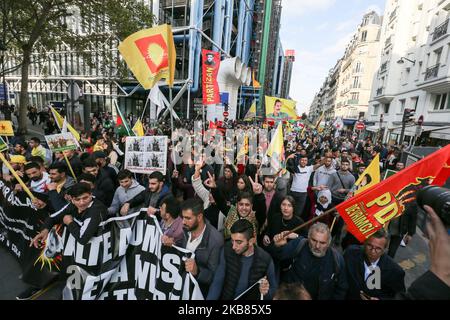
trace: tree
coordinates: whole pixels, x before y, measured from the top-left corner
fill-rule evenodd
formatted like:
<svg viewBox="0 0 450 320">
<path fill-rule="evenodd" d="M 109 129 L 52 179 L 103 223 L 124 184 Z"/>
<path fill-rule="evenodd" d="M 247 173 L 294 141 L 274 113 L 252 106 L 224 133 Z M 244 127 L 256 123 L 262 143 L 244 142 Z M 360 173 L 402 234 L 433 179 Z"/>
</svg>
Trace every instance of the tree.
<svg viewBox="0 0 450 320">
<path fill-rule="evenodd" d="M 32 53 L 37 50 L 42 52 L 55 50 L 62 43 L 68 45 L 72 50 L 81 52 L 92 41 L 102 41 L 114 34 L 121 40 L 138 30 L 150 27 L 153 23 L 153 16 L 149 7 L 139 0 L 42 0 L 38 1 L 32 0 L 2 0 L 0 19 L 3 26 L 3 41 L 9 49 L 14 48 L 22 56 L 19 66 L 21 70 L 21 85 L 19 109 L 19 123 L 18 134 L 27 134 L 27 120 L 29 67 L 32 62 Z M 81 35 L 66 22 L 71 16 L 79 17 L 83 26 L 89 26 L 88 33 Z M 105 54 L 105 59 L 115 59 L 115 57 Z M 124 71 L 123 65 L 118 66 L 119 70 Z"/>
</svg>

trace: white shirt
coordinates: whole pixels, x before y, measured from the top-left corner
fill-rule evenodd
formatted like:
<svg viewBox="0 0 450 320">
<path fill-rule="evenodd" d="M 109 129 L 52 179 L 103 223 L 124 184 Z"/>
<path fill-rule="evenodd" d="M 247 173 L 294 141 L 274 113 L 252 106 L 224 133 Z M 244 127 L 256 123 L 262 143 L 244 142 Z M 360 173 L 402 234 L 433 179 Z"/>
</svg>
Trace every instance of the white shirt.
<svg viewBox="0 0 450 320">
<path fill-rule="evenodd" d="M 195 239 L 191 241 L 192 235 L 192 233 L 190 232 L 188 233 L 189 237 L 187 242 L 186 249 L 192 252 L 196 252 L 195 251 L 201 242 L 206 228 L 206 224 L 200 236 Z"/>
<path fill-rule="evenodd" d="M 307 166 L 303 168 L 302 169 L 299 165 L 298 167 L 299 173 L 295 173 L 293 177 L 293 183 L 292 181 L 291 191 L 296 192 L 300 192 L 304 193 L 307 192 L 307 189 L 311 175 L 314 170 L 312 164 L 311 166 Z"/>
<path fill-rule="evenodd" d="M 35 192 L 42 193 L 47 192 L 47 184 L 51 183 L 51 181 L 47 172 L 43 172 L 43 177 L 41 180 L 37 181 L 30 180 L 30 189 Z"/>
<path fill-rule="evenodd" d="M 365 272 L 364 279 L 367 280 L 367 279 L 372 273 L 375 267 L 377 267 L 377 265 L 380 259 L 377 260 L 369 266 L 368 266 L 366 262 L 364 261 Z"/>
</svg>

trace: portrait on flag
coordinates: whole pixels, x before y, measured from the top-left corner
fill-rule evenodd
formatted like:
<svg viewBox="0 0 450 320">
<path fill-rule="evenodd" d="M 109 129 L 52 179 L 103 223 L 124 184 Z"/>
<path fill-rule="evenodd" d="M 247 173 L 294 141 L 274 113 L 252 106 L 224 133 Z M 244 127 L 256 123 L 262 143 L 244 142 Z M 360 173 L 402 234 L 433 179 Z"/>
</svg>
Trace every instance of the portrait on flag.
<svg viewBox="0 0 450 320">
<path fill-rule="evenodd" d="M 205 105 L 216 104 L 220 103 L 220 97 L 219 86 L 217 82 L 217 77 L 220 65 L 220 53 L 218 52 L 202 49 L 202 57 L 203 65 L 202 74 L 203 104 Z"/>
<path fill-rule="evenodd" d="M 69 132 L 65 132 L 65 133 L 50 135 L 45 136 L 46 142 L 50 149 L 53 153 L 57 152 L 61 152 L 67 150 L 75 150 L 80 147 L 79 146 L 77 141 L 73 135 Z"/>
<path fill-rule="evenodd" d="M 296 102 L 292 100 L 278 98 L 276 97 L 265 96 L 266 113 L 266 117 L 268 121 L 272 121 L 276 123 L 280 121 L 287 121 L 293 119 L 297 119 L 296 106 Z"/>
<path fill-rule="evenodd" d="M 162 172 L 164 174 L 166 173 L 167 163 L 167 144 L 168 136 L 145 136 L 143 137 L 127 137 L 126 142 L 125 164 L 125 168 L 135 173 L 142 173 L 149 174 L 156 171 Z"/>
</svg>

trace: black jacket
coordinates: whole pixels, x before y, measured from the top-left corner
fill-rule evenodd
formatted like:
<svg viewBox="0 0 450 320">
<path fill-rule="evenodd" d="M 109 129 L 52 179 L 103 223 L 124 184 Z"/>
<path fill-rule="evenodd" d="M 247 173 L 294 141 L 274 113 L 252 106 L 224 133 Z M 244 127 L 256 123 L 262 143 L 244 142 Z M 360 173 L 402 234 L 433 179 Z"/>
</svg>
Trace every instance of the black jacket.
<svg viewBox="0 0 450 320">
<path fill-rule="evenodd" d="M 92 237 L 96 235 L 100 224 L 107 216 L 107 209 L 98 199 L 93 199 L 91 205 L 83 213 L 79 213 L 77 208 L 72 203 L 68 204 L 60 210 L 47 218 L 44 224 L 44 229 L 50 230 L 54 225 L 63 223 L 64 216 L 71 215 L 74 221 L 67 226 L 67 229 L 78 242 L 83 245 L 87 244 Z"/>
<path fill-rule="evenodd" d="M 208 293 L 209 287 L 213 280 L 215 271 L 219 263 L 220 253 L 224 243 L 223 235 L 218 231 L 206 220 L 206 226 L 202 240 L 195 251 L 195 259 L 199 273 L 195 277 L 205 298 Z M 186 248 L 189 237 L 187 231 L 185 231 L 183 241 L 181 247 Z"/>
<path fill-rule="evenodd" d="M 397 296 L 397 299 L 420 300 L 450 300 L 450 287 L 433 273 L 434 272 L 428 271 L 414 281 L 408 289 L 406 294 L 401 294 Z"/>
<path fill-rule="evenodd" d="M 97 175 L 94 189 L 93 193 L 98 200 L 102 201 L 105 206 L 108 207 L 111 205 L 114 196 L 115 190 L 114 182 L 110 178 L 108 173 L 103 169 L 99 169 L 98 175 Z"/>
<path fill-rule="evenodd" d="M 347 299 L 356 300 L 360 300 L 360 291 L 363 291 L 372 297 L 375 297 L 381 299 L 393 299 L 397 294 L 405 291 L 405 286 L 404 281 L 405 273 L 401 267 L 390 257 L 386 253 L 381 257 L 377 265 L 380 269 L 381 273 L 381 289 L 368 289 L 365 279 L 364 255 L 363 246 L 352 245 L 347 248 L 344 254 L 349 289 L 347 293 Z"/>
</svg>

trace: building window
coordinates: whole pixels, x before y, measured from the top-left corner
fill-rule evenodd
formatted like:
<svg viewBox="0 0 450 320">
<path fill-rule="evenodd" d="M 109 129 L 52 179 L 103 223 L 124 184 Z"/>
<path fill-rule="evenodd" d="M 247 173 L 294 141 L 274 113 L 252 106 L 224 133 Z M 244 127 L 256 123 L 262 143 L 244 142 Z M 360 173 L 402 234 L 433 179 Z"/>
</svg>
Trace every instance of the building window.
<svg viewBox="0 0 450 320">
<path fill-rule="evenodd" d="M 353 86 L 353 88 L 360 88 L 360 86 L 359 77 L 354 77 Z"/>
<path fill-rule="evenodd" d="M 377 105 L 374 105 L 373 109 L 374 109 L 373 113 L 374 115 L 378 115 L 379 113 L 379 104 L 375 104 Z"/>
<path fill-rule="evenodd" d="M 414 97 L 412 98 L 411 99 L 411 105 L 415 111 L 416 109 L 417 111 L 418 100 L 419 102 L 419 97 Z"/>
<path fill-rule="evenodd" d="M 389 114 L 390 103 L 386 103 L 388 104 L 384 104 L 384 112 L 385 114 Z"/>
<path fill-rule="evenodd" d="M 405 99 L 401 99 L 400 101 L 399 99 L 400 107 L 400 113 L 404 113 L 403 112 L 405 108 L 406 101 Z"/>
<path fill-rule="evenodd" d="M 361 35 L 361 41 L 363 42 L 367 41 L 367 31 L 363 31 Z"/>
<path fill-rule="evenodd" d="M 446 110 L 450 109 L 449 103 L 447 101 L 448 96 L 446 92 L 445 94 L 439 94 L 434 96 L 434 106 L 433 110 Z"/>
</svg>

